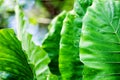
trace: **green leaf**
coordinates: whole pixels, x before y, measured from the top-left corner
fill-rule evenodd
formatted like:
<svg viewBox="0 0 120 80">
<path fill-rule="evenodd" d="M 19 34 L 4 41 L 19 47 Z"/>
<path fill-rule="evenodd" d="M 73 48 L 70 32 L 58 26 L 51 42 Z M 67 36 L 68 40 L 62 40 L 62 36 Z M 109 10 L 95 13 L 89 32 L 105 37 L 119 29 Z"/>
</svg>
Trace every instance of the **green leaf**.
<svg viewBox="0 0 120 80">
<path fill-rule="evenodd" d="M 17 5 L 15 9 L 16 11 L 16 17 L 18 25 L 17 28 L 17 35 L 19 39 L 22 43 L 22 46 L 26 53 L 28 57 L 29 62 L 32 66 L 32 69 L 34 74 L 34 78 L 36 78 L 38 80 L 51 80 L 47 78 L 49 77 L 48 76 L 52 75 L 51 74 L 48 67 L 48 62 L 49 64 L 50 60 L 47 54 L 40 46 L 35 44 L 32 40 L 32 35 L 28 32 L 27 31 L 28 27 L 29 29 L 29 21 L 28 23 L 26 19 L 25 21 L 25 17 L 24 14 L 20 9 L 18 5 Z M 53 75 L 52 77 L 54 77 Z M 55 80 L 57 80 L 56 78 Z"/>
<path fill-rule="evenodd" d="M 120 22 L 120 1 L 118 0 L 94 0 L 93 4 L 88 10 L 84 18 L 83 23 L 82 33 L 80 43 L 80 56 L 81 60 L 84 64 L 85 65 L 83 75 L 83 80 L 120 80 L 120 59 Z"/>
<path fill-rule="evenodd" d="M 83 15 L 84 17 L 84 13 L 85 14 L 88 7 L 92 4 L 93 0 L 75 0 L 74 6 L 74 10 L 78 15 L 82 17 Z"/>
<path fill-rule="evenodd" d="M 60 65 L 59 63 L 60 70 L 63 80 L 82 80 L 82 73 L 83 65 L 81 61 L 80 63 L 79 52 L 79 44 L 81 32 L 82 24 L 82 20 L 85 13 L 86 13 L 87 7 L 91 5 L 92 4 L 92 0 L 76 0 L 74 5 L 74 9 L 68 13 L 63 23 L 63 27 L 61 33 L 60 49 L 59 57 L 59 61 Z"/>
<path fill-rule="evenodd" d="M 81 26 L 81 20 L 80 20 L 78 15 L 73 11 L 69 11 L 71 12 L 68 12 L 66 17 L 63 23 L 63 27 L 61 33 L 60 48 L 59 59 L 59 63 L 60 71 L 62 76 L 62 80 L 81 80 L 82 76 L 81 78 L 82 74 L 82 63 L 80 62 L 79 55 L 79 42 L 80 38 Z"/>
<path fill-rule="evenodd" d="M 22 50 L 22 48 L 20 42 L 16 37 L 14 32 L 12 31 L 14 30 L 8 29 L 3 29 L 1 30 L 0 31 L 0 80 L 33 80 L 33 74 L 31 69 L 27 61 L 27 60 L 26 56 Z"/>
<path fill-rule="evenodd" d="M 53 74 L 60 75 L 60 73 L 58 65 L 59 65 L 58 61 L 59 53 L 59 49 L 60 35 L 61 30 L 64 18 L 65 18 L 66 14 L 66 13 L 64 10 L 63 12 L 58 15 L 58 16 L 54 18 L 49 26 L 49 31 L 42 43 L 42 45 L 43 49 L 47 52 L 51 60 L 51 63 L 50 61 L 49 65 L 50 70 Z"/>
</svg>

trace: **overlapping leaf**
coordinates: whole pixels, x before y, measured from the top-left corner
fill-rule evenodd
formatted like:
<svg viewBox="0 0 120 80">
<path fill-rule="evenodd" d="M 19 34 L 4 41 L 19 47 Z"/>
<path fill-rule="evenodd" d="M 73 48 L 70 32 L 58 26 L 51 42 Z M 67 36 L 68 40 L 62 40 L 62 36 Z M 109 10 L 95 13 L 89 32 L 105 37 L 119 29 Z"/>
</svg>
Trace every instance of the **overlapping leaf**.
<svg viewBox="0 0 120 80">
<path fill-rule="evenodd" d="M 76 0 L 75 3 L 73 11 L 70 11 L 67 15 L 63 23 L 63 26 L 61 34 L 60 48 L 60 52 L 59 56 L 60 55 L 59 61 L 60 65 L 59 63 L 61 73 L 62 75 L 63 80 L 81 80 L 82 78 L 82 69 L 83 65 L 80 61 L 79 54 L 79 42 L 81 33 L 82 23 L 82 19 L 87 9 L 87 7 L 91 5 L 92 4 L 92 0 Z"/>
<path fill-rule="evenodd" d="M 81 60 L 84 64 L 85 66 L 83 76 L 84 76 L 83 80 L 119 80 L 120 78 L 120 70 L 119 72 L 120 66 L 120 29 L 120 1 L 118 0 L 94 0 L 93 4 L 88 10 L 84 18 L 83 23 L 82 34 L 80 42 L 80 54 Z"/>
<path fill-rule="evenodd" d="M 59 64 L 60 70 L 62 77 L 63 80 L 79 80 L 77 79 L 81 80 L 82 72 L 81 74 L 82 70 L 82 65 L 81 67 L 82 63 L 80 62 L 79 55 L 79 42 L 81 27 L 81 20 L 80 22 L 79 17 L 78 15 L 73 12 L 75 11 L 72 11 L 68 13 L 64 21 L 62 30 L 61 35 L 60 47 L 59 60 Z"/>
<path fill-rule="evenodd" d="M 28 59 L 30 64 L 34 66 L 32 68 L 34 75 L 34 77 L 38 80 L 47 80 L 51 74 L 52 76 L 53 77 L 53 76 L 50 72 L 48 66 L 48 62 L 49 64 L 50 60 L 48 57 L 47 53 L 39 46 L 35 45 L 33 41 L 32 40 L 32 36 L 31 34 L 27 32 L 27 30 L 29 27 L 28 23 L 27 25 L 27 20 L 25 21 L 24 17 L 25 17 L 23 13 L 19 8 L 19 6 L 16 6 L 16 18 L 18 23 L 17 32 L 18 37 L 22 43 L 22 46 L 26 53 L 28 57 Z M 56 78 L 54 77 L 55 80 L 58 78 Z"/>
<path fill-rule="evenodd" d="M 58 68 L 59 64 L 58 60 L 59 54 L 59 49 L 60 35 L 61 30 L 63 23 L 63 21 L 66 15 L 66 13 L 64 10 L 63 12 L 58 15 L 58 16 L 54 18 L 49 26 L 49 31 L 44 40 L 43 41 L 42 46 L 43 48 L 48 54 L 51 59 L 51 62 L 49 64 L 50 69 L 53 74 L 60 75 L 59 66 Z"/>
<path fill-rule="evenodd" d="M 24 52 L 22 51 L 22 47 L 20 43 L 16 37 L 14 31 L 10 29 L 2 29 L 4 30 L 0 30 L 0 80 L 33 80 L 33 74 L 31 69 L 27 61 L 27 59 Z"/>
</svg>

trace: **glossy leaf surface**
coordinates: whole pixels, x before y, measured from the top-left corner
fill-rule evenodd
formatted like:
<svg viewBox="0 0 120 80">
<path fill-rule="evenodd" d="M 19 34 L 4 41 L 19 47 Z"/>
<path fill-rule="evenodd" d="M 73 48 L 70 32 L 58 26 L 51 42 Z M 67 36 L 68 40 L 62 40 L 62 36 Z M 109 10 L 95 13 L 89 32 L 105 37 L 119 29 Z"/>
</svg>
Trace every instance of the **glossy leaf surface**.
<svg viewBox="0 0 120 80">
<path fill-rule="evenodd" d="M 0 80 L 33 80 L 33 74 L 31 69 L 27 61 L 27 59 L 24 52 L 22 51 L 22 47 L 20 42 L 15 35 L 14 31 L 10 29 L 3 29 L 1 30 L 0 31 Z"/>
<path fill-rule="evenodd" d="M 83 22 L 82 33 L 80 43 L 80 56 L 81 60 L 84 64 L 85 65 L 83 75 L 83 80 L 119 80 L 120 78 L 120 70 L 119 72 L 120 66 L 120 29 L 120 1 L 118 0 L 94 0 L 93 5 L 89 8 L 84 18 Z"/>
<path fill-rule="evenodd" d="M 81 21 L 79 20 L 79 16 L 73 11 L 72 11 L 68 13 L 63 23 L 63 27 L 61 33 L 60 49 L 59 58 L 59 65 L 62 77 L 63 80 L 79 80 L 77 79 L 81 80 L 81 79 L 82 73 L 81 75 L 82 69 L 82 65 L 81 67 L 82 63 L 80 62 L 79 55 L 79 41 L 80 37 L 81 25 Z"/>
<path fill-rule="evenodd" d="M 64 10 L 63 12 L 58 15 L 58 16 L 53 19 L 49 26 L 49 31 L 44 40 L 43 41 L 42 45 L 43 49 L 47 52 L 51 60 L 51 63 L 50 61 L 49 65 L 50 70 L 53 74 L 60 75 L 59 66 L 58 58 L 59 56 L 59 49 L 60 37 L 61 39 L 60 34 L 63 23 L 63 21 L 66 15 L 66 13 Z"/>
</svg>

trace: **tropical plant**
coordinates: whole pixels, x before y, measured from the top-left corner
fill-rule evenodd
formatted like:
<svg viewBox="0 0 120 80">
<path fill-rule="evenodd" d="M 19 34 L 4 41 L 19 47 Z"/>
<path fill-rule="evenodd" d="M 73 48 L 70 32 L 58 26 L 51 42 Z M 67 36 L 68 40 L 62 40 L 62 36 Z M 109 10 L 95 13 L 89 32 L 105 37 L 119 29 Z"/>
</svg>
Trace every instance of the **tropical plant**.
<svg viewBox="0 0 120 80">
<path fill-rule="evenodd" d="M 17 31 L 15 31 L 11 29 L 1 29 L 0 32 L 0 80 L 119 80 L 120 78 L 120 70 L 119 72 L 120 66 L 120 55 L 119 57 L 120 49 L 120 1 L 118 0 L 75 0 L 74 6 L 73 10 L 69 11 L 64 11 L 57 16 L 53 19 L 49 26 L 49 31 L 45 38 L 43 40 L 42 45 L 36 45 L 32 38 L 33 38 L 33 35 L 27 30 L 30 28 L 30 24 L 19 5 L 17 4 L 15 8 L 17 24 Z"/>
<path fill-rule="evenodd" d="M 118 70 L 120 67 L 120 54 L 119 56 L 120 51 L 120 47 L 119 43 L 120 39 L 120 0 L 94 0 L 93 5 L 90 7 L 88 9 L 85 15 L 83 20 L 82 33 L 80 41 L 80 56 L 81 60 L 84 64 L 84 69 L 83 73 L 84 77 L 83 80 L 119 80 L 120 78 L 120 71 Z"/>
</svg>

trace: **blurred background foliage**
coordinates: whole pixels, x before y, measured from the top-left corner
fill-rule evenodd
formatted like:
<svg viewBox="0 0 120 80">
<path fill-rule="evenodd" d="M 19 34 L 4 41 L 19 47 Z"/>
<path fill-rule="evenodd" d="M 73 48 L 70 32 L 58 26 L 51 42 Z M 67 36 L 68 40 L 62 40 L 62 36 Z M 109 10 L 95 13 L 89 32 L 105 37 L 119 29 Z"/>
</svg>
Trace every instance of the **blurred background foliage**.
<svg viewBox="0 0 120 80">
<path fill-rule="evenodd" d="M 64 10 L 68 11 L 72 9 L 73 8 L 74 0 L 18 0 L 19 5 L 20 5 L 29 21 L 31 25 L 30 25 L 31 27 L 32 28 L 28 30 L 33 34 L 37 36 L 36 37 L 36 38 L 33 39 L 35 40 L 42 40 L 42 39 L 47 32 L 47 27 L 53 18 L 57 15 Z M 14 9 L 16 4 L 16 0 L 0 0 L 0 29 L 5 28 L 11 28 L 15 29 L 16 24 L 15 15 Z M 41 37 L 37 38 L 39 36 Z"/>
</svg>

